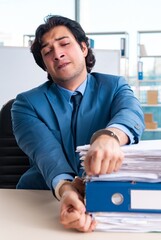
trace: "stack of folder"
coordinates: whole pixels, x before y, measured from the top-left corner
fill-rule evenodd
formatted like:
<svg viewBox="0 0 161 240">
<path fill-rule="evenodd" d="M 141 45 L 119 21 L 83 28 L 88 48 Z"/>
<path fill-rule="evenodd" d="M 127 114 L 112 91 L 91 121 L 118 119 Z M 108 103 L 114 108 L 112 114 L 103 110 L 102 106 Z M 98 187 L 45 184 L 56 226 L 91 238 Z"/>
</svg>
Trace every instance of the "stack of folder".
<svg viewBox="0 0 161 240">
<path fill-rule="evenodd" d="M 115 173 L 96 176 L 85 176 L 85 199 L 87 212 L 89 212 L 98 223 L 96 229 L 97 230 L 105 231 L 134 232 L 161 232 L 161 140 L 156 140 L 152 141 L 142 141 L 138 144 L 125 146 L 122 147 L 125 157 L 121 169 Z M 84 168 L 83 162 L 86 154 L 89 148 L 89 144 L 84 146 L 78 146 L 77 150 L 79 153 L 82 166 Z"/>
</svg>

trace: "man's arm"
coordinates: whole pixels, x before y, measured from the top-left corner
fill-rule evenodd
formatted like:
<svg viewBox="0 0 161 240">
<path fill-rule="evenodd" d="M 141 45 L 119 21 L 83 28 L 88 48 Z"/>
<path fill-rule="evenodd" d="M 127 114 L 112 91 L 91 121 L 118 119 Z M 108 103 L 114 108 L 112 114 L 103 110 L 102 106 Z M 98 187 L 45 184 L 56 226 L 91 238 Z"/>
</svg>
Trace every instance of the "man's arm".
<svg viewBox="0 0 161 240">
<path fill-rule="evenodd" d="M 37 168 L 41 173 L 50 189 L 52 188 L 52 182 L 53 178 L 60 174 L 65 173 L 69 174 L 74 176 L 75 174 L 73 170 L 67 160 L 61 145 L 61 135 L 59 131 L 51 131 L 49 127 L 42 121 L 42 117 L 39 116 L 36 111 L 32 104 L 28 98 L 22 94 L 19 94 L 15 102 L 12 109 L 13 127 L 15 136 L 18 143 L 20 147 L 29 157 L 33 165 L 36 165 Z"/>
</svg>

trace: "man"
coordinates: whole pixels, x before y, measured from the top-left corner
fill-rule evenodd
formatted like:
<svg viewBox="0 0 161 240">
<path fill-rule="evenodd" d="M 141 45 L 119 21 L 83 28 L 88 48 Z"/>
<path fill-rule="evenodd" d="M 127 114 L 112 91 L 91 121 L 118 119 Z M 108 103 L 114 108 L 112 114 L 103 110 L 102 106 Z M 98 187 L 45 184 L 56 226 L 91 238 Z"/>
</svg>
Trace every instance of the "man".
<svg viewBox="0 0 161 240">
<path fill-rule="evenodd" d="M 86 174 L 90 175 L 110 173 L 119 169 L 123 160 L 123 154 L 120 146 L 127 144 L 137 143 L 139 140 L 144 128 L 143 115 L 139 102 L 134 96 L 132 91 L 123 77 L 102 74 L 100 73 L 90 73 L 95 63 L 95 58 L 89 46 L 88 39 L 80 25 L 76 22 L 70 19 L 59 16 L 48 16 L 44 24 L 40 25 L 36 30 L 35 39 L 31 47 L 32 52 L 36 62 L 41 68 L 47 72 L 49 81 L 31 90 L 18 95 L 13 105 L 12 109 L 13 127 L 15 136 L 19 145 L 25 153 L 29 156 L 31 167 L 21 178 L 16 188 L 35 189 L 52 189 L 55 195 L 60 200 L 60 221 L 67 228 L 73 228 L 85 232 L 93 231 L 96 223 L 92 220 L 90 215 L 86 214 L 82 195 L 79 189 L 79 184 L 73 183 L 74 176 L 82 176 L 82 171 L 78 155 L 75 151 L 76 146 L 92 143 L 84 161 Z M 76 118 L 76 126 L 73 127 L 75 116 L 72 115 L 75 107 L 75 103 L 73 99 L 73 95 L 80 96 L 79 106 Z"/>
</svg>

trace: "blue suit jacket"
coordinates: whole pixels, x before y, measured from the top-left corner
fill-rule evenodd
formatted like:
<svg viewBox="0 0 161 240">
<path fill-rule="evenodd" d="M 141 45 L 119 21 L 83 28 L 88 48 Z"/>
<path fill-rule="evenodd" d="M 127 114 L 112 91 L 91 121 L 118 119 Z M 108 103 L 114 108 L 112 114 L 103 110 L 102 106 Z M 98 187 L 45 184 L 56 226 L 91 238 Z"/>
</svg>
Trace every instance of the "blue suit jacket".
<svg viewBox="0 0 161 240">
<path fill-rule="evenodd" d="M 51 188 L 52 179 L 58 175 L 64 173 L 70 174 L 74 176 L 79 174 L 80 167 L 73 148 L 70 126 L 71 122 L 72 108 L 54 84 L 48 81 L 38 87 L 18 95 L 12 107 L 12 114 L 13 128 L 16 139 L 21 149 L 30 157 L 31 167 L 21 178 L 17 188 L 36 189 L 46 189 Z M 134 96 L 132 91 L 123 77 L 108 75 L 96 73 L 92 73 L 85 90 L 79 109 L 77 121 L 77 145 L 89 144 L 92 134 L 99 129 L 104 128 L 112 124 L 121 124 L 128 128 L 133 134 L 137 143 L 144 129 L 143 113 L 139 102 Z"/>
</svg>

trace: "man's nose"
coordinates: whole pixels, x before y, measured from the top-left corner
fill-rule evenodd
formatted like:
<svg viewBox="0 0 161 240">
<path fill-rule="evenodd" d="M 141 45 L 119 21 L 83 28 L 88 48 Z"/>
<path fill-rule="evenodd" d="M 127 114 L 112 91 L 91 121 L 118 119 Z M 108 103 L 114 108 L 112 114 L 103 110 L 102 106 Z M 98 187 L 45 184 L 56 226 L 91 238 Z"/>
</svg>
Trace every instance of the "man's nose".
<svg viewBox="0 0 161 240">
<path fill-rule="evenodd" d="M 59 60 L 65 56 L 63 53 L 57 53 L 56 55 L 55 53 L 54 59 L 55 61 Z"/>
</svg>

